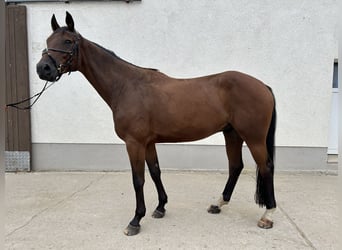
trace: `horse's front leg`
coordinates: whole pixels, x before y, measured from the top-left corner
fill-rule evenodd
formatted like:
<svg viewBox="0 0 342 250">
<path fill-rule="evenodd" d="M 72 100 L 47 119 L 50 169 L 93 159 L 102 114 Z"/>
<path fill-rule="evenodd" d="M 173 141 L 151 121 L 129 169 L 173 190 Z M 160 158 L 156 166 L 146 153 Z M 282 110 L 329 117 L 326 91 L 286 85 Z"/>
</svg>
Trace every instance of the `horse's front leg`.
<svg viewBox="0 0 342 250">
<path fill-rule="evenodd" d="M 135 141 L 126 141 L 126 146 L 132 170 L 133 183 L 136 196 L 136 206 L 135 215 L 127 227 L 124 231 L 126 235 L 130 236 L 138 234 L 140 230 L 140 221 L 145 215 L 146 211 L 143 188 L 145 180 L 144 178 L 145 158 L 145 146 Z"/>
</svg>

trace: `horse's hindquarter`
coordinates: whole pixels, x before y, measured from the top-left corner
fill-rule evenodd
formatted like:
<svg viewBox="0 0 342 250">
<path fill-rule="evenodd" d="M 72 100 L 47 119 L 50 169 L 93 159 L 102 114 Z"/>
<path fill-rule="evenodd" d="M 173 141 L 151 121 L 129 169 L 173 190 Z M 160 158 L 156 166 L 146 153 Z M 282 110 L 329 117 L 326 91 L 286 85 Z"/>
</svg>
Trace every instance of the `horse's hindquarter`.
<svg viewBox="0 0 342 250">
<path fill-rule="evenodd" d="M 229 96 L 227 105 L 229 105 L 231 110 L 231 117 L 230 124 L 239 132 L 240 136 L 244 139 L 248 137 L 250 138 L 258 137 L 265 138 L 267 133 L 272 116 L 273 109 L 275 104 L 273 95 L 269 88 L 261 81 L 249 75 L 234 71 L 230 72 L 226 72 L 225 85 L 229 86 L 228 88 Z"/>
</svg>

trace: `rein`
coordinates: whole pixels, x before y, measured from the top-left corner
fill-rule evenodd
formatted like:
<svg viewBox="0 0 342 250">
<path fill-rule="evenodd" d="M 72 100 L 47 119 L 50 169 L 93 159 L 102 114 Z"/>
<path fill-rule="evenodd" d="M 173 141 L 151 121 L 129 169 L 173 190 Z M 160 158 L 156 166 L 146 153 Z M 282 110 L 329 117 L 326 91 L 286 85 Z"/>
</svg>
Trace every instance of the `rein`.
<svg viewBox="0 0 342 250">
<path fill-rule="evenodd" d="M 44 91 L 45 91 L 52 86 L 55 82 L 52 82 L 48 85 L 49 82 L 47 80 L 44 86 L 41 91 L 30 97 L 25 99 L 18 102 L 7 104 L 6 107 L 11 107 L 15 108 L 19 110 L 28 110 L 32 108 L 32 107 L 38 100 Z M 19 106 L 19 105 L 29 101 L 34 98 L 35 98 L 33 102 L 29 105 L 23 107 Z"/>
</svg>

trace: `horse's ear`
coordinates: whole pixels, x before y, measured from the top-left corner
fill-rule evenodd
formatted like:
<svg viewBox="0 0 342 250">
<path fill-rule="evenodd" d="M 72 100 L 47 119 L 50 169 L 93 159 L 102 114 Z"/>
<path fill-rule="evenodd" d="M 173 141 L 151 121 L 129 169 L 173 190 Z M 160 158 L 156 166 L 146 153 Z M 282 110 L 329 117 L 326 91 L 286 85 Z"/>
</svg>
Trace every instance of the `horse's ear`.
<svg viewBox="0 0 342 250">
<path fill-rule="evenodd" d="M 66 14 L 66 23 L 69 31 L 73 32 L 75 31 L 74 28 L 74 22 L 72 17 L 70 13 L 67 11 Z"/>
<path fill-rule="evenodd" d="M 56 29 L 60 28 L 59 24 L 58 24 L 55 16 L 54 13 L 51 19 L 51 26 L 53 31 L 58 30 Z"/>
</svg>

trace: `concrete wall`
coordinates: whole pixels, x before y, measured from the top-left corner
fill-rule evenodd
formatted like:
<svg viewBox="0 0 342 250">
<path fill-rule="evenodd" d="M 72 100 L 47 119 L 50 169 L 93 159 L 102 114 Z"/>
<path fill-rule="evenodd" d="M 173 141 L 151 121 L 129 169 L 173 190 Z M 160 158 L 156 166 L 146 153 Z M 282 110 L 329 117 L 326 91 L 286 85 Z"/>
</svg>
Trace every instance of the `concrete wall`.
<svg viewBox="0 0 342 250">
<path fill-rule="evenodd" d="M 44 84 L 35 74 L 35 65 L 40 58 L 42 49 L 46 47 L 45 40 L 51 34 L 50 19 L 54 12 L 61 25 L 64 23 L 66 9 L 73 15 L 76 28 L 83 36 L 104 46 L 128 61 L 140 66 L 157 68 L 161 71 L 175 77 L 188 77 L 204 75 L 229 70 L 238 70 L 252 75 L 260 79 L 273 88 L 277 100 L 278 122 L 276 142 L 278 147 L 293 148 L 318 148 L 326 150 L 328 141 L 333 63 L 338 53 L 336 36 L 337 0 L 303 1 L 286 0 L 280 1 L 233 1 L 221 0 L 211 1 L 203 0 L 191 1 L 169 0 L 143 0 L 139 3 L 110 2 L 34 3 L 26 4 L 28 8 L 30 74 L 31 92 L 34 93 L 40 90 Z M 80 73 L 73 73 L 69 76 L 63 76 L 61 80 L 44 94 L 32 111 L 32 139 L 34 145 L 60 144 L 65 145 L 93 145 L 122 144 L 121 140 L 114 134 L 112 118 L 110 110 Z M 215 135 L 209 138 L 189 145 L 223 145 L 224 141 L 222 135 Z M 36 151 L 36 161 L 41 153 Z M 320 157 L 326 158 L 326 151 Z"/>
</svg>

